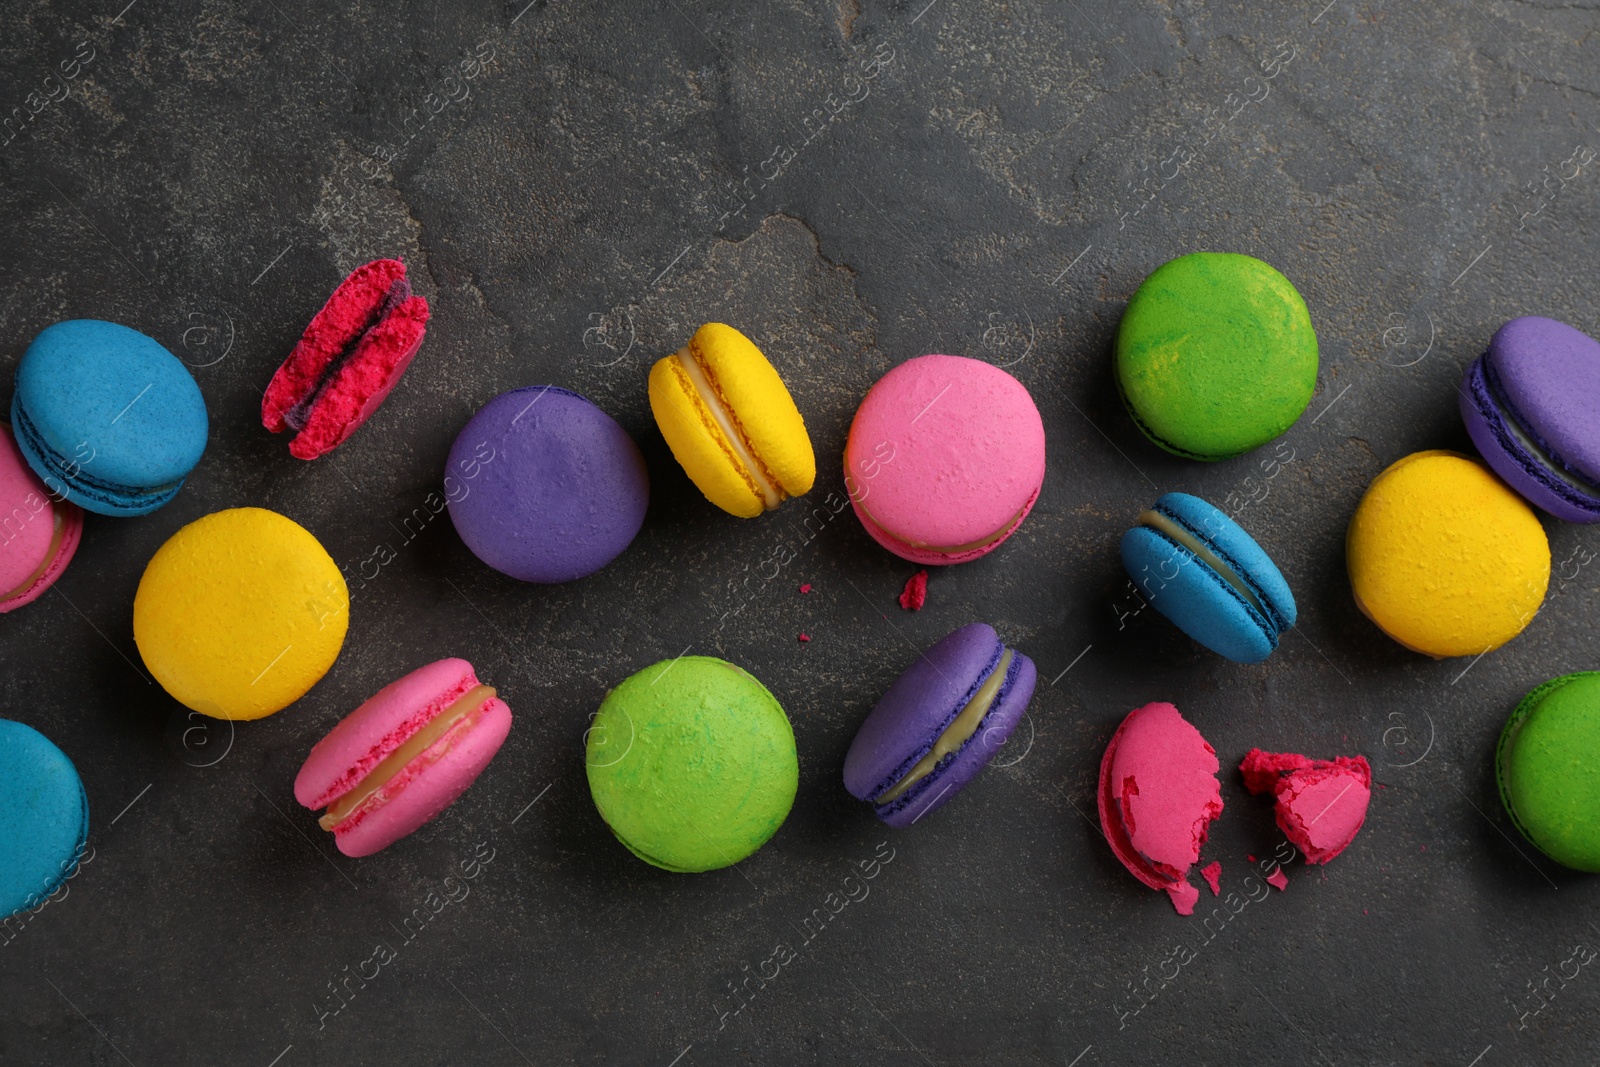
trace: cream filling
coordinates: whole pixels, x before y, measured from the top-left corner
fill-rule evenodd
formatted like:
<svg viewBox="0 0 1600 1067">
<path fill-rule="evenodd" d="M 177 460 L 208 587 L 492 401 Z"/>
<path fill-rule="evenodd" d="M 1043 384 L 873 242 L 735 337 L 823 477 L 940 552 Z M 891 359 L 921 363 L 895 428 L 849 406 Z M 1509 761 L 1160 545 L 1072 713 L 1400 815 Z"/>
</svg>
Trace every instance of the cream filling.
<svg viewBox="0 0 1600 1067">
<path fill-rule="evenodd" d="M 59 507 L 54 509 L 52 537 L 44 557 L 35 570 L 13 589 L 0 594 L 0 602 L 23 594 L 36 582 L 41 578 L 55 560 L 59 552 L 64 535 L 64 521 Z"/>
<path fill-rule="evenodd" d="M 874 801 L 879 807 L 891 803 L 931 772 L 943 757 L 961 748 L 973 735 L 995 700 L 1014 655 L 1013 650 L 1006 649 L 994 670 L 963 709 L 941 734 L 930 751 L 898 782 Z"/>
<path fill-rule="evenodd" d="M 675 352 L 674 356 L 694 387 L 696 392 L 762 497 L 766 510 L 773 510 L 786 498 L 783 490 L 768 479 L 764 468 L 749 449 L 733 422 L 718 393 L 693 353 L 691 344 Z"/>
<path fill-rule="evenodd" d="M 1523 448 L 1538 461 L 1543 469 L 1577 491 L 1591 497 L 1600 497 L 1600 487 L 1590 483 L 1572 474 L 1530 435 L 1492 388 L 1487 390 L 1490 401 L 1494 404 L 1502 418 L 1502 424 Z"/>
<path fill-rule="evenodd" d="M 331 831 L 348 817 L 376 792 L 384 787 L 409 763 L 428 749 L 457 724 L 482 708 L 487 701 L 496 695 L 495 688 L 479 684 L 465 693 L 372 768 L 354 787 L 336 800 L 319 820 L 319 825 L 325 830 Z"/>
<path fill-rule="evenodd" d="M 1149 510 L 1139 515 L 1139 523 L 1162 533 L 1176 541 L 1224 578 L 1252 607 L 1265 618 L 1272 618 L 1256 595 L 1236 573 L 1203 543 L 1174 521 L 1157 511 Z"/>
</svg>

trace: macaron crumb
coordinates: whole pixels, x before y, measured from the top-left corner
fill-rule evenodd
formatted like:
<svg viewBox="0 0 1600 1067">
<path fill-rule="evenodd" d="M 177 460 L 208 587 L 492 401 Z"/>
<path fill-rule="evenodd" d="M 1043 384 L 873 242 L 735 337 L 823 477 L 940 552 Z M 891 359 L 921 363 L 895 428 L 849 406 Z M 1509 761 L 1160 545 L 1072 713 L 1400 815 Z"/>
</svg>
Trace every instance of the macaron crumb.
<svg viewBox="0 0 1600 1067">
<path fill-rule="evenodd" d="M 1257 862 L 1257 857 L 1252 854 L 1247 854 L 1247 861 L 1253 864 Z"/>
<path fill-rule="evenodd" d="M 1214 861 L 1200 869 L 1200 873 L 1210 888 L 1214 896 L 1220 896 L 1221 861 Z"/>
<path fill-rule="evenodd" d="M 903 610 L 919 610 L 926 604 L 928 572 L 925 568 L 911 576 L 907 581 L 902 592 L 899 596 L 898 601 Z"/>
<path fill-rule="evenodd" d="M 1286 890 L 1287 886 L 1287 877 L 1283 869 L 1280 867 L 1267 877 L 1266 881 L 1280 891 Z"/>
<path fill-rule="evenodd" d="M 809 635 L 803 632 L 798 634 L 798 641 L 801 643 L 808 643 L 811 639 Z"/>
<path fill-rule="evenodd" d="M 803 583 L 799 585 L 799 592 L 802 594 L 807 594 L 811 592 L 812 588 L 812 583 Z"/>
</svg>

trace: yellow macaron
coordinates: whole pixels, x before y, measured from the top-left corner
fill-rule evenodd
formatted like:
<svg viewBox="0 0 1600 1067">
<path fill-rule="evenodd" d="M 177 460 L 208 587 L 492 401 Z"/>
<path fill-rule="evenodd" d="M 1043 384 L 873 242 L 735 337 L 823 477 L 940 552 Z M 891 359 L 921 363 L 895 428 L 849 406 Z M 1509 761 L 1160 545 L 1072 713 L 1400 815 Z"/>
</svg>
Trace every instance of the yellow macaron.
<svg viewBox="0 0 1600 1067">
<path fill-rule="evenodd" d="M 277 712 L 302 696 L 328 671 L 339 653 L 348 625 L 348 590 L 339 568 L 312 534 L 283 515 L 261 508 L 238 508 L 213 513 L 184 526 L 157 551 L 144 571 L 134 602 L 134 636 L 143 661 L 167 692 L 188 707 L 219 719 L 255 719 Z"/>
<path fill-rule="evenodd" d="M 1549 581 L 1551 558 L 1546 534 L 1531 508 L 1482 464 L 1455 452 L 1436 450 L 1415 453 L 1392 464 L 1373 481 L 1358 506 L 1347 533 L 1347 567 L 1357 606 L 1393 639 L 1408 648 L 1438 658 L 1479 654 L 1498 647 L 1522 631 L 1540 607 Z"/>
<path fill-rule="evenodd" d="M 649 374 L 648 393 L 652 411 L 665 440 L 690 478 L 712 503 L 735 516 L 751 518 L 777 507 L 786 498 L 807 493 L 815 482 L 815 457 L 803 419 L 780 376 L 756 345 L 735 328 L 719 323 L 701 325 L 685 347 L 656 363 Z"/>
</svg>

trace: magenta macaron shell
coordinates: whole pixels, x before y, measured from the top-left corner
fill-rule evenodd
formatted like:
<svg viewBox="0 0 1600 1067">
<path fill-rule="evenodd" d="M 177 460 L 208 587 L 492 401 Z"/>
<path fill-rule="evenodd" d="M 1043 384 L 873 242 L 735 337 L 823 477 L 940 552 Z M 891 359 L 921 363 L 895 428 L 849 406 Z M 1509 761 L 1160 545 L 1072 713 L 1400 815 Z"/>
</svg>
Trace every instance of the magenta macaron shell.
<svg viewBox="0 0 1600 1067">
<path fill-rule="evenodd" d="M 324 809 L 355 787 L 368 772 L 458 699 L 480 684 L 471 664 L 457 657 L 430 663 L 386 686 L 342 720 L 314 747 L 295 779 L 295 799 L 312 810 Z M 358 857 L 378 852 L 436 817 L 470 786 L 499 750 L 512 725 L 509 707 L 495 696 L 485 701 L 475 721 L 456 726 L 404 766 L 374 797 L 333 828 L 337 847 L 347 856 Z"/>
<path fill-rule="evenodd" d="M 1097 794 L 1101 827 L 1116 857 L 1141 883 L 1167 892 L 1179 914 L 1192 914 L 1199 892 L 1186 878 L 1208 836 L 1209 824 L 1224 810 L 1217 773 L 1221 766 L 1213 748 L 1171 703 L 1154 702 L 1131 711 L 1111 738 L 1101 764 Z"/>
<path fill-rule="evenodd" d="M 82 535 L 82 509 L 69 502 L 54 498 L 23 458 L 9 427 L 0 422 L 0 520 L 0 601 L 0 613 L 5 613 L 32 602 L 54 583 L 73 557 Z"/>
<path fill-rule="evenodd" d="M 1037 499 L 1045 472 L 1045 438 L 1041 415 L 1025 387 L 1007 372 L 980 360 L 934 353 L 915 358 L 892 369 L 870 389 L 852 421 L 844 457 L 847 488 L 856 512 L 869 534 L 889 551 L 921 565 L 946 565 L 976 559 L 995 549 L 1019 526 Z"/>
</svg>

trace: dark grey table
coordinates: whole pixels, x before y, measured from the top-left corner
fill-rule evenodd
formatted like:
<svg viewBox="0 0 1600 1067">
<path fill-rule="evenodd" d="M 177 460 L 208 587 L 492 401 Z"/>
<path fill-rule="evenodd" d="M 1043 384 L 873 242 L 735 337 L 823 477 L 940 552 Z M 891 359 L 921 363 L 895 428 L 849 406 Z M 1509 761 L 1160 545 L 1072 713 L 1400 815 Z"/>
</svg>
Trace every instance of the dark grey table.
<svg viewBox="0 0 1600 1067">
<path fill-rule="evenodd" d="M 10 1 L 1 13 L 0 404 L 26 342 L 58 318 L 107 317 L 150 333 L 192 364 L 214 419 L 207 455 L 176 502 L 144 520 L 91 519 L 76 561 L 50 595 L 0 622 L 2 714 L 37 725 L 73 757 L 89 790 L 93 853 L 63 898 L 9 931 L 0 953 L 0 1060 L 7 1064 L 1056 1064 L 1569 1064 L 1595 1061 L 1600 976 L 1573 962 L 1600 943 L 1600 882 L 1559 870 L 1520 840 L 1499 807 L 1490 768 L 1497 729 L 1522 692 L 1553 674 L 1595 667 L 1596 534 L 1548 522 L 1556 571 L 1546 606 L 1522 637 L 1478 661 L 1430 662 L 1387 641 L 1354 608 L 1343 573 L 1343 529 L 1366 483 L 1390 461 L 1424 447 L 1470 448 L 1455 409 L 1458 376 L 1503 319 L 1540 312 L 1595 333 L 1600 173 L 1583 161 L 1600 142 L 1595 6 L 1513 2 L 1270 4 L 985 2 L 357 4 Z M 636 669 L 687 650 L 736 660 L 780 696 L 798 734 L 802 784 L 792 816 L 771 843 L 735 870 L 679 877 L 648 869 L 612 840 L 587 797 L 580 738 L 606 689 Z M 131 637 L 131 601 L 145 561 L 184 522 L 238 504 L 274 507 L 313 530 L 352 577 L 351 631 L 335 669 L 292 709 L 236 728 L 191 718 L 147 678 Z M 1035 394 L 1050 438 L 1048 483 L 1022 531 L 986 560 L 934 574 L 920 614 L 895 605 L 911 567 L 875 547 L 842 501 L 842 440 L 860 395 L 895 362 L 934 350 L 1006 364 Z M 1141 438 L 1116 399 L 1108 350 L 1125 299 L 1156 264 L 1196 249 L 1246 251 L 1281 268 L 1305 294 L 1323 346 L 1318 394 L 1278 448 L 1210 467 L 1165 456 Z M 1288 891 L 1251 900 L 1245 878 L 1282 838 L 1231 770 L 1209 848 L 1242 909 L 1184 919 L 1118 867 L 1092 820 L 1094 775 L 1108 733 L 1130 707 L 1173 699 L 1233 766 L 1250 746 L 1370 757 L 1379 780 L 1365 830 L 1328 868 L 1289 867 Z M 499 391 L 547 381 L 589 394 L 638 437 L 654 479 L 650 517 L 632 549 L 598 576 L 562 587 L 523 586 L 477 563 L 442 516 L 419 524 L 456 430 Z M 470 657 L 517 715 L 507 748 L 448 815 L 377 857 L 347 861 L 292 799 L 291 780 L 313 740 L 375 688 L 423 661 L 450 654 Z M 990 621 L 1041 668 L 1029 722 L 968 794 L 909 832 L 891 833 L 842 791 L 839 766 L 856 724 L 917 649 L 973 618 Z M 707 319 L 738 324 L 779 364 L 812 428 L 821 474 L 812 496 L 748 523 L 708 506 L 670 457 L 647 411 L 646 368 Z M 376 418 L 330 458 L 304 465 L 258 425 L 260 389 L 344 271 L 380 254 L 404 256 L 434 315 L 423 354 Z M 1115 545 L 1126 524 L 1162 490 L 1227 500 L 1287 572 L 1302 621 L 1266 665 L 1242 668 L 1209 655 L 1130 597 Z"/>
</svg>

